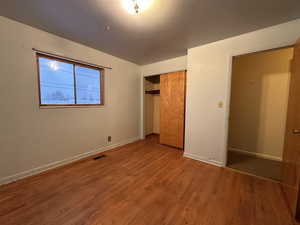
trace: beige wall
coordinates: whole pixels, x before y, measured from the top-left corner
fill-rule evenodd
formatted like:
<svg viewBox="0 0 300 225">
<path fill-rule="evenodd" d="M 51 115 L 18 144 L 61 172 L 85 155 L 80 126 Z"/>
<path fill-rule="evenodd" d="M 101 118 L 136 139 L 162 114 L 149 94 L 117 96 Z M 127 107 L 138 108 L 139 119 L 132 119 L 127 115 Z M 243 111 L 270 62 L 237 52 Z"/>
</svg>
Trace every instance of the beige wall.
<svg viewBox="0 0 300 225">
<path fill-rule="evenodd" d="M 140 67 L 135 64 L 129 62 L 56 36 L 10 20 L 0 16 L 0 75 L 0 127 L 0 149 L 1 153 L 0 160 L 0 183 L 6 182 L 17 174 L 51 165 L 62 161 L 109 145 L 107 141 L 107 136 L 112 135 L 112 144 L 126 143 L 139 137 L 140 127 L 140 100 L 141 74 Z M 35 56 L 32 47 L 101 65 L 111 66 L 113 70 L 106 70 L 105 79 L 105 107 L 94 108 L 39 109 L 37 76 Z"/>
<path fill-rule="evenodd" d="M 159 95 L 155 95 L 145 94 L 144 100 L 145 114 L 145 135 L 148 135 L 153 133 L 158 134 L 159 134 L 160 124 L 160 97 Z M 157 90 L 161 87 L 160 86 L 159 84 L 154 84 L 150 82 L 145 80 L 145 90 Z"/>
<path fill-rule="evenodd" d="M 158 95 L 153 95 L 153 107 L 154 105 L 153 112 L 153 133 L 158 134 L 160 133 L 160 96 Z"/>
<path fill-rule="evenodd" d="M 154 100 L 152 95 L 148 94 L 143 94 L 145 95 L 144 99 L 145 99 L 145 135 L 148 135 L 153 133 L 153 119 L 154 113 L 153 115 L 154 107 Z M 145 81 L 144 86 L 145 84 L 145 90 L 153 90 L 153 84 L 150 82 L 146 80 Z"/>
<path fill-rule="evenodd" d="M 226 165 L 227 149 L 227 139 L 229 110 L 231 75 L 231 61 L 233 56 L 290 45 L 295 43 L 300 36 L 300 19 L 238 36 L 194 48 L 188 49 L 187 70 L 187 98 L 186 121 L 185 156 L 217 165 L 222 166 Z M 219 107 L 220 102 L 224 102 L 224 107 Z"/>
<path fill-rule="evenodd" d="M 290 68 L 290 61 L 293 56 L 293 49 L 289 48 L 279 50 L 257 53 L 235 57 L 233 61 L 232 78 L 230 112 L 228 145 L 229 149 L 242 150 L 273 159 L 282 159 L 284 138 L 289 86 Z"/>
</svg>

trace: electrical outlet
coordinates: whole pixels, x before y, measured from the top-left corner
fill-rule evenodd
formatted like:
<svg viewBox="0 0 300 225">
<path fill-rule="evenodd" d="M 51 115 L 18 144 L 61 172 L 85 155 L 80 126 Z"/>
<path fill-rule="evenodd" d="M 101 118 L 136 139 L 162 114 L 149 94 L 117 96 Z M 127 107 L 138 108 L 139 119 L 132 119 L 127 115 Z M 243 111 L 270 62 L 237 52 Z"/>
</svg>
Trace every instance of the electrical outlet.
<svg viewBox="0 0 300 225">
<path fill-rule="evenodd" d="M 110 136 L 109 135 L 107 139 L 109 143 L 110 142 L 112 141 L 112 137 Z"/>
</svg>

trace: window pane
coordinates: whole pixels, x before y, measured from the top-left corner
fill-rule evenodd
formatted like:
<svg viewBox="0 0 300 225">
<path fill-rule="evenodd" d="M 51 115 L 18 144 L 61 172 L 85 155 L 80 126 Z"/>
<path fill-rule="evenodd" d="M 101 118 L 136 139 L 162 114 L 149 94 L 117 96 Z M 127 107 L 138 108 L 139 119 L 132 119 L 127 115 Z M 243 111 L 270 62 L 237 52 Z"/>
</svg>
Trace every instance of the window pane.
<svg viewBox="0 0 300 225">
<path fill-rule="evenodd" d="M 77 104 L 101 104 L 100 89 L 100 71 L 96 69 L 93 69 L 75 65 L 76 86 Z"/>
<path fill-rule="evenodd" d="M 71 64 L 58 61 L 46 58 L 40 57 L 39 56 L 40 86 L 41 104 L 75 104 L 74 91 L 74 82 L 73 65 Z"/>
</svg>

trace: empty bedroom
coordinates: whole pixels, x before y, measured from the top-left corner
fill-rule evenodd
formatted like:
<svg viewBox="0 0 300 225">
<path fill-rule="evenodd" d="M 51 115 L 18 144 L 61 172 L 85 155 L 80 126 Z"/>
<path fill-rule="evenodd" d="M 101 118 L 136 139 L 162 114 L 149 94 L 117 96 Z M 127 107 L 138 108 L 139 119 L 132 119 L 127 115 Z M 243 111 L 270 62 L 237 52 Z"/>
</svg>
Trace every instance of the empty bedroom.
<svg viewBox="0 0 300 225">
<path fill-rule="evenodd" d="M 3 0 L 0 10 L 0 225 L 277 225 L 300 225 L 300 78 L 300 0 L 222 1 L 212 0 L 51 0 Z"/>
</svg>

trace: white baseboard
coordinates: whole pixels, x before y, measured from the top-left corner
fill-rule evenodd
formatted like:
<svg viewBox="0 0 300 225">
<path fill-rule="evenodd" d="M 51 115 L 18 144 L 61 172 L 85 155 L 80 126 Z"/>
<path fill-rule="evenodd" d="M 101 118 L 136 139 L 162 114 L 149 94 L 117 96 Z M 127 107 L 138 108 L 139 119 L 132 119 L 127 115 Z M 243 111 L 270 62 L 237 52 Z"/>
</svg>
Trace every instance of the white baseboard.
<svg viewBox="0 0 300 225">
<path fill-rule="evenodd" d="M 222 162 L 217 161 L 213 160 L 198 156 L 198 155 L 188 153 L 184 153 L 184 157 L 192 159 L 206 163 L 219 167 L 223 167 L 224 166 Z"/>
<path fill-rule="evenodd" d="M 278 157 L 265 154 L 261 153 L 251 152 L 245 150 L 234 148 L 229 147 L 228 150 L 228 151 L 237 152 L 243 154 L 250 155 L 258 158 L 262 158 L 276 161 L 282 161 L 282 158 Z"/>
<path fill-rule="evenodd" d="M 92 155 L 110 150 L 130 143 L 140 140 L 140 137 L 133 137 L 108 146 L 101 147 L 89 152 L 84 153 L 59 161 L 58 161 L 45 165 L 29 170 L 13 175 L 5 177 L 0 179 L 0 185 L 7 184 L 21 179 L 35 175 L 48 170 L 51 169 L 74 162 Z"/>
</svg>

